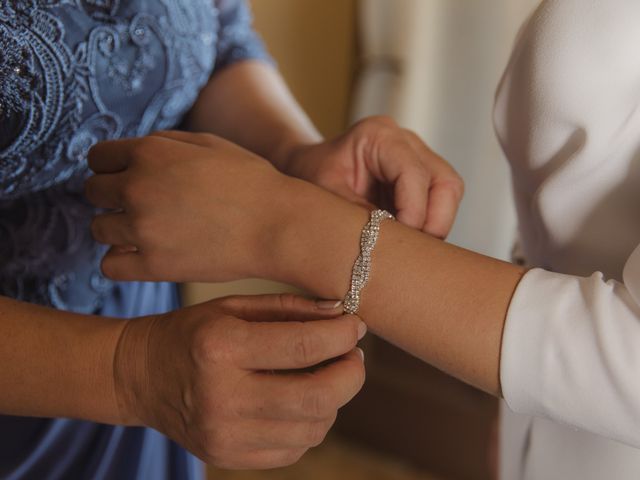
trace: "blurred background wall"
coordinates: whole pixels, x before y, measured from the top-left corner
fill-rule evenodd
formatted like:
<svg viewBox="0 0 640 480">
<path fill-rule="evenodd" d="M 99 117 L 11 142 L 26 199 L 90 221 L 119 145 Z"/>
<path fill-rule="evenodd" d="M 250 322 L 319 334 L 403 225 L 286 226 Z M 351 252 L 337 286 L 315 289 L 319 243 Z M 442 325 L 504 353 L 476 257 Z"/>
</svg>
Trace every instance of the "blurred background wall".
<svg viewBox="0 0 640 480">
<path fill-rule="evenodd" d="M 492 130 L 491 116 L 494 93 L 518 28 L 537 0 L 252 0 L 255 22 L 296 96 L 326 137 L 335 136 L 354 120 L 371 114 L 391 114 L 399 123 L 418 132 L 432 148 L 449 160 L 464 177 L 468 190 L 449 241 L 496 257 L 507 258 L 514 240 L 515 226 L 508 171 Z M 341 412 L 336 430 L 348 444 L 419 466 L 445 480 L 490 478 L 487 451 L 497 407 L 495 400 L 424 365 L 377 338 L 365 338 L 368 378 L 364 391 Z M 228 294 L 283 291 L 291 288 L 258 280 L 219 285 L 186 285 L 184 292 L 188 303 Z M 247 476 L 224 476 L 221 471 L 211 478 L 252 479 L 312 478 L 304 466 L 297 470 Z M 316 478 L 355 480 L 343 465 L 337 471 L 321 473 Z M 325 458 L 313 458 L 312 467 L 333 464 Z M 348 447 L 334 447 L 341 452 L 349 459 Z M 369 476 L 363 478 L 409 478 L 401 476 Z"/>
<path fill-rule="evenodd" d="M 352 83 L 356 69 L 356 33 L 355 28 L 357 9 L 355 0 L 252 0 L 256 28 L 260 31 L 270 50 L 278 62 L 278 66 L 298 99 L 309 113 L 322 133 L 329 137 L 339 134 L 345 126 L 351 102 Z"/>
<path fill-rule="evenodd" d="M 495 257 L 508 258 L 515 230 L 515 218 L 510 197 L 509 173 L 494 135 L 491 119 L 494 93 L 509 55 L 517 30 L 536 2 L 532 0 L 392 0 L 360 0 L 359 5 L 358 25 L 361 39 L 359 53 L 361 68 L 354 95 L 352 115 L 357 118 L 377 113 L 389 113 L 403 125 L 418 132 L 429 145 L 453 164 L 465 180 L 467 189 L 460 213 L 449 241 Z"/>
</svg>

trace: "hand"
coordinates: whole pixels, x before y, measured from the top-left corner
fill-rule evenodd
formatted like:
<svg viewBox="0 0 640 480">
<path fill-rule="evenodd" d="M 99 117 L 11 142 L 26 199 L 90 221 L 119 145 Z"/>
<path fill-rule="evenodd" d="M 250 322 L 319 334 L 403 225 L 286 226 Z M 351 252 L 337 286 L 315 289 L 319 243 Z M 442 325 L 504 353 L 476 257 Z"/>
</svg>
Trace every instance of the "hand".
<svg viewBox="0 0 640 480">
<path fill-rule="evenodd" d="M 257 297 L 231 297 L 157 316 L 129 321 L 118 343 L 114 364 L 116 389 L 123 416 L 129 423 L 146 425 L 162 432 L 182 445 L 207 463 L 223 468 L 258 469 L 280 467 L 296 462 L 306 450 L 321 443 L 336 418 L 337 411 L 359 391 L 364 381 L 363 355 L 355 344 L 365 334 L 364 324 L 354 315 L 327 319 L 337 311 L 319 309 L 314 302 L 289 295 L 273 295 Z M 312 371 L 299 372 L 294 370 L 307 368 L 332 359 L 333 361 Z"/>
<path fill-rule="evenodd" d="M 452 227 L 464 190 L 463 181 L 451 166 L 429 149 L 415 133 L 401 128 L 388 117 L 373 117 L 361 121 L 336 140 L 295 149 L 281 168 L 286 173 L 314 183 L 338 194 L 351 201 L 362 204 L 373 204 L 396 211 L 398 220 L 408 225 L 440 238 L 445 238 Z"/>
<path fill-rule="evenodd" d="M 89 154 L 89 165 L 98 174 L 86 181 L 86 196 L 95 206 L 113 211 L 95 217 L 91 231 L 98 242 L 113 246 L 103 259 L 102 268 L 106 276 L 118 280 L 221 281 L 267 275 L 261 268 L 273 228 L 272 218 L 281 215 L 295 199 L 287 196 L 289 184 L 301 182 L 281 174 L 267 161 L 231 143 L 212 135 L 177 132 L 165 132 L 144 138 L 104 142 L 93 147 Z"/>
</svg>

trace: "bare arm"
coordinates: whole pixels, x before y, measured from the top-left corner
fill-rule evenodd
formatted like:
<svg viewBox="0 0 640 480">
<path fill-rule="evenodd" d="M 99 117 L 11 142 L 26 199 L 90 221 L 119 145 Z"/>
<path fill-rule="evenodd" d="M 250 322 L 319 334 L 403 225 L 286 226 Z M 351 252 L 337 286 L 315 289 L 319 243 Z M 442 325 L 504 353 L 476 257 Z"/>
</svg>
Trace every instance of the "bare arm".
<svg viewBox="0 0 640 480">
<path fill-rule="evenodd" d="M 227 139 L 269 160 L 278 168 L 282 170 L 292 152 L 301 147 L 322 142 L 322 137 L 313 124 L 294 98 L 278 71 L 273 66 L 261 61 L 248 60 L 234 64 L 215 74 L 203 90 L 188 117 L 186 125 L 190 131 L 212 133 Z"/>
<path fill-rule="evenodd" d="M 371 277 L 363 292 L 359 314 L 371 330 L 421 359 L 494 395 L 500 395 L 499 367 L 502 331 L 511 297 L 524 272 L 522 268 L 453 246 L 396 222 L 384 221 L 374 254 Z M 295 207 L 283 214 L 277 222 L 280 235 L 265 258 L 272 260 L 266 269 L 281 280 L 298 285 L 323 298 L 343 298 L 349 287 L 351 269 L 358 252 L 360 231 L 369 218 L 365 210 L 299 183 L 291 197 L 296 198 Z"/>
<path fill-rule="evenodd" d="M 187 128 L 195 132 L 213 133 L 247 149 L 268 160 L 279 170 L 289 175 L 309 181 L 356 203 L 385 204 L 394 207 L 401 222 L 442 238 L 450 232 L 464 188 L 463 182 L 451 166 L 427 147 L 416 134 L 400 127 L 392 119 L 384 117 L 371 117 L 358 122 L 337 138 L 325 142 L 294 98 L 278 71 L 266 62 L 248 60 L 234 64 L 215 74 L 201 93 L 187 120 Z"/>
<path fill-rule="evenodd" d="M 124 212 L 97 217 L 93 224 L 93 235 L 104 244 L 138 246 L 138 252 L 127 254 L 112 250 L 104 259 L 103 270 L 110 277 L 120 279 L 191 281 L 217 281 L 251 277 L 271 278 L 300 286 L 322 298 L 342 299 L 347 291 L 353 264 L 358 252 L 360 232 L 367 221 L 367 210 L 306 182 L 281 175 L 266 162 L 228 142 L 208 136 L 171 132 L 143 139 L 103 143 L 93 149 L 90 155 L 91 168 L 102 173 L 87 181 L 87 195 L 94 204 L 106 208 L 124 208 Z M 422 359 L 493 394 L 500 394 L 498 371 L 501 334 L 511 296 L 524 271 L 520 268 L 450 245 L 396 222 L 385 222 L 375 255 L 371 283 L 366 287 L 360 314 L 372 330 Z"/>
<path fill-rule="evenodd" d="M 0 297 L 0 414 L 46 417 L 68 417 L 109 424 L 144 425 L 162 432 L 208 463 L 227 468 L 270 468 L 294 463 L 308 449 L 321 441 L 335 420 L 337 410 L 351 399 L 361 387 L 365 376 L 362 357 L 354 347 L 366 330 L 361 321 L 354 316 L 336 317 L 340 311 L 320 307 L 313 302 L 286 295 L 223 299 L 161 315 L 137 318 L 127 321 L 61 312 Z M 295 374 L 294 369 L 304 369 L 336 357 L 341 358 L 324 367 Z M 276 374 L 280 370 L 288 371 L 284 376 Z"/>
<path fill-rule="evenodd" d="M 106 423 L 122 423 L 126 420 L 121 418 L 114 390 L 113 367 L 115 349 L 124 322 L 115 319 L 69 313 L 16 301 L 5 297 L 0 297 L 0 375 L 0 413 L 23 416 L 70 417 Z"/>
</svg>

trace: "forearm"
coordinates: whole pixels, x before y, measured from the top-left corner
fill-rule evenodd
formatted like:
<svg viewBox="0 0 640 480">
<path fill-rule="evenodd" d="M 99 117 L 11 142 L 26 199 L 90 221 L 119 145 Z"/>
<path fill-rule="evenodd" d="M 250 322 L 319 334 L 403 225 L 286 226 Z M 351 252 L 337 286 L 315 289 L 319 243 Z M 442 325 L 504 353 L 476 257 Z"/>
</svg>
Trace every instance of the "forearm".
<svg viewBox="0 0 640 480">
<path fill-rule="evenodd" d="M 492 394 L 500 394 L 499 369 L 502 329 L 512 294 L 524 272 L 521 268 L 453 246 L 395 222 L 384 221 L 373 257 L 371 277 L 363 291 L 359 314 L 374 332 L 425 361 Z M 322 192 L 306 185 L 299 184 L 296 207 L 281 236 L 282 241 L 273 247 L 275 261 L 281 260 L 280 267 L 273 266 L 280 280 L 291 282 L 323 298 L 343 298 L 349 286 L 352 266 L 359 251 L 360 231 L 368 219 L 368 212 L 327 193 Z"/>
<path fill-rule="evenodd" d="M 78 418 L 105 423 L 120 423 L 126 419 L 121 418 L 114 390 L 113 371 L 114 355 L 119 336 L 125 322 L 109 318 L 68 313 L 0 297 L 0 375 L 0 413 L 19 416 L 64 417 Z"/>
<path fill-rule="evenodd" d="M 230 66 L 213 76 L 208 84 L 202 91 L 187 119 L 187 128 L 192 131 L 212 133 L 227 139 L 271 161 L 278 168 L 283 170 L 291 153 L 298 147 L 319 142 L 323 139 L 296 101 L 281 76 L 275 68 L 265 63 L 257 61 L 245 61 Z"/>
</svg>

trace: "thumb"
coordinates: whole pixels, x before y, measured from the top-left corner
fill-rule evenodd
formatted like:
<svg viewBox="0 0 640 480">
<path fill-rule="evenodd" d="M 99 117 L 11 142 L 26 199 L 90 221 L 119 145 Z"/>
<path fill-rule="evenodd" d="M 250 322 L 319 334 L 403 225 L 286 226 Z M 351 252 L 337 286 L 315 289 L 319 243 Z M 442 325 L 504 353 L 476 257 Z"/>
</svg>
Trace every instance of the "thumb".
<svg viewBox="0 0 640 480">
<path fill-rule="evenodd" d="M 323 302 L 310 299 L 294 294 L 286 293 L 282 294 L 247 296 L 232 296 L 218 300 L 220 306 L 226 313 L 247 321 L 262 322 L 307 321 L 333 318 L 342 315 L 342 303 L 337 301 Z"/>
</svg>

